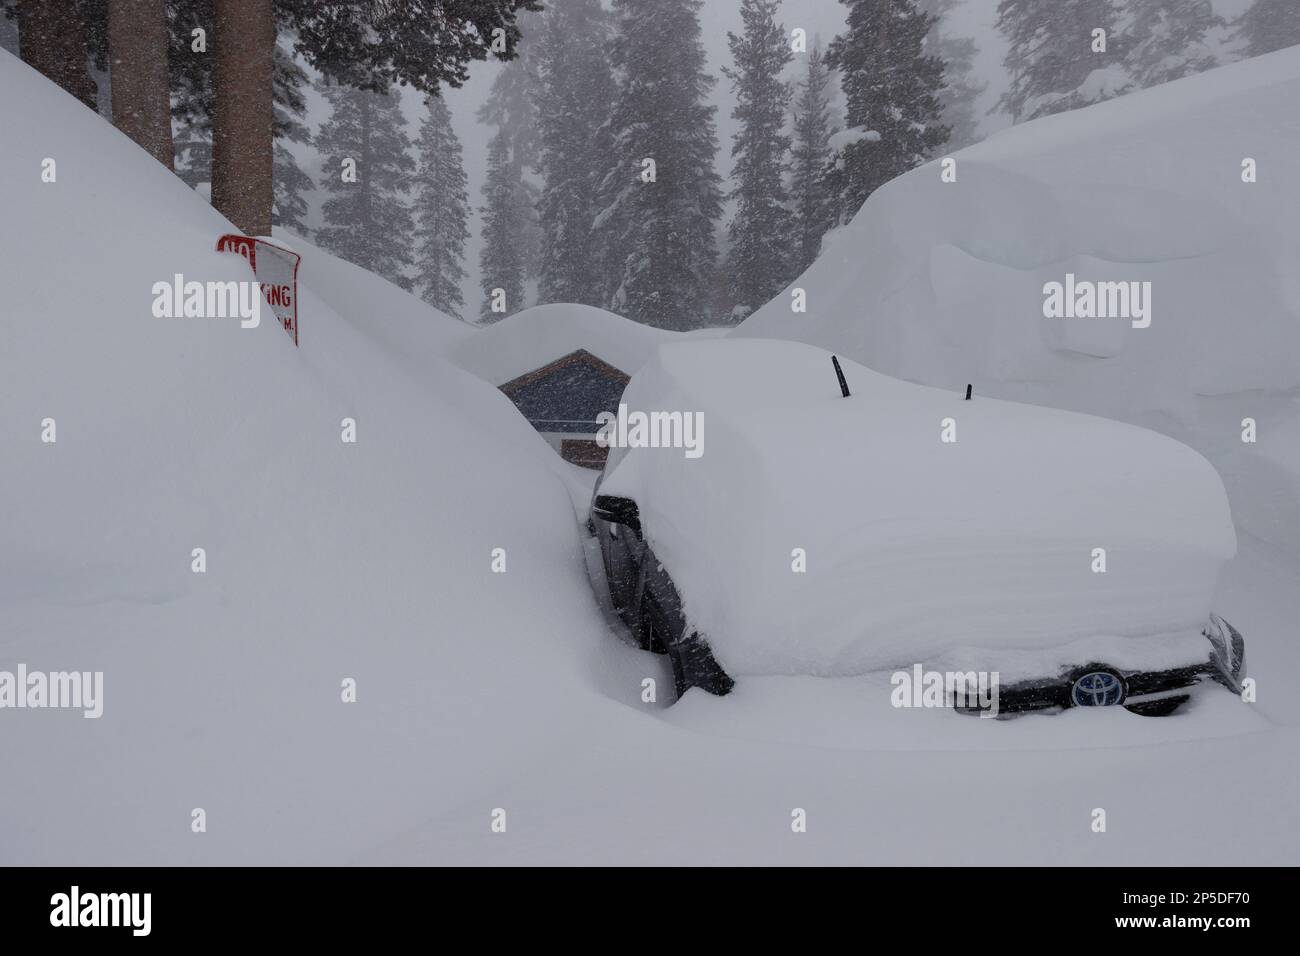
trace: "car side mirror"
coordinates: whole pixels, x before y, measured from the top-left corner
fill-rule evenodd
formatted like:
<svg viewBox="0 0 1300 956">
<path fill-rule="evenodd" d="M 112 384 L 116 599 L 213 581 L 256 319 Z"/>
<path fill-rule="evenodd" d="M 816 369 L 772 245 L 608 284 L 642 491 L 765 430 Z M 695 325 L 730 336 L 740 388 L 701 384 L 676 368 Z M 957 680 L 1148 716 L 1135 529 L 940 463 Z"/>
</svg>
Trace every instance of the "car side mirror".
<svg viewBox="0 0 1300 956">
<path fill-rule="evenodd" d="M 623 525 L 632 529 L 639 537 L 641 533 L 641 527 L 639 517 L 639 510 L 636 502 L 629 498 L 609 495 L 597 495 L 593 502 L 592 511 L 593 515 L 604 521 Z"/>
</svg>

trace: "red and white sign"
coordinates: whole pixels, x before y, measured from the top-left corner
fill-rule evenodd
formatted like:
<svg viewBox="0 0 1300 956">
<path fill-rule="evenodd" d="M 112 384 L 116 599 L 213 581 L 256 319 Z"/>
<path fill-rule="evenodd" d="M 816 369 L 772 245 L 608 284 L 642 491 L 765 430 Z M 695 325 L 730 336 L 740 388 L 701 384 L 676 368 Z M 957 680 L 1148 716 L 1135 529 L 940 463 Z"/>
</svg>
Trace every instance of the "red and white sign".
<svg viewBox="0 0 1300 956">
<path fill-rule="evenodd" d="M 285 329 L 298 346 L 297 292 L 296 278 L 300 255 L 263 239 L 236 234 L 224 234 L 219 238 L 216 249 L 220 252 L 233 252 L 242 256 L 249 262 L 264 297 Z"/>
</svg>

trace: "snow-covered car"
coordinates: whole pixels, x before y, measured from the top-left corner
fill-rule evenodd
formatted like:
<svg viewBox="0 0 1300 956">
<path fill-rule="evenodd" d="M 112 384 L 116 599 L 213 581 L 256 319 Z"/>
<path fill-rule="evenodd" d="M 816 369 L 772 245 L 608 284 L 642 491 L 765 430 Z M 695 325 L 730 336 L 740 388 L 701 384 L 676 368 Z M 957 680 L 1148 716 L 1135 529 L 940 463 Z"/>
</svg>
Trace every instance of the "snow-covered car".
<svg viewBox="0 0 1300 956">
<path fill-rule="evenodd" d="M 998 674 L 1001 712 L 1118 704 L 1149 716 L 1171 713 L 1210 682 L 1239 691 L 1244 671 L 1244 640 L 1210 608 L 1221 566 L 1235 554 L 1236 538 L 1222 481 L 1209 462 L 1181 443 L 1144 429 L 1096 417 L 945 391 L 895 380 L 811 346 L 785 341 L 718 339 L 666 344 L 631 379 L 605 436 L 612 449 L 593 496 L 591 518 L 613 604 L 643 648 L 669 654 L 679 695 L 694 686 L 721 695 L 749 675 L 846 676 L 916 666 Z"/>
</svg>

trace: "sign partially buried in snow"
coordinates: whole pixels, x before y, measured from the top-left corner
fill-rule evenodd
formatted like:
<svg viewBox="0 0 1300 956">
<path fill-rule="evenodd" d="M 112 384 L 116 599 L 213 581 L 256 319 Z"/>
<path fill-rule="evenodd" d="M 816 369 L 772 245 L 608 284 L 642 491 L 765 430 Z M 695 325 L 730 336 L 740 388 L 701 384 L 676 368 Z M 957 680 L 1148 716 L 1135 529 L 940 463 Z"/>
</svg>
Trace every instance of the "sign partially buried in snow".
<svg viewBox="0 0 1300 956">
<path fill-rule="evenodd" d="M 218 240 L 217 251 L 238 253 L 249 262 L 264 297 L 285 329 L 298 345 L 298 332 L 296 274 L 301 258 L 298 254 L 263 239 L 234 234 L 224 234 Z"/>
</svg>

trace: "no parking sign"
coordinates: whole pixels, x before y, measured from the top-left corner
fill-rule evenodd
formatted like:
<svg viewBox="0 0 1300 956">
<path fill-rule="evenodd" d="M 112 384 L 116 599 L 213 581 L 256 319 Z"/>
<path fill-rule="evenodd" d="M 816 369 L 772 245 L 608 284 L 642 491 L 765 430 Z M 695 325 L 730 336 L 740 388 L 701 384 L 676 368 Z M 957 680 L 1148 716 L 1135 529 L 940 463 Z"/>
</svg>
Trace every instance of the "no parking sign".
<svg viewBox="0 0 1300 956">
<path fill-rule="evenodd" d="M 249 262 L 264 297 L 285 329 L 291 336 L 296 347 L 298 339 L 296 274 L 301 259 L 300 255 L 264 239 L 235 234 L 224 234 L 219 238 L 216 249 L 220 252 L 234 252 L 242 256 Z"/>
</svg>

